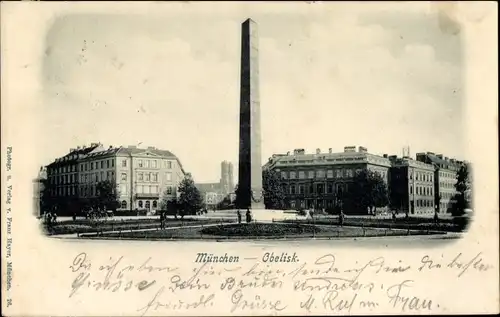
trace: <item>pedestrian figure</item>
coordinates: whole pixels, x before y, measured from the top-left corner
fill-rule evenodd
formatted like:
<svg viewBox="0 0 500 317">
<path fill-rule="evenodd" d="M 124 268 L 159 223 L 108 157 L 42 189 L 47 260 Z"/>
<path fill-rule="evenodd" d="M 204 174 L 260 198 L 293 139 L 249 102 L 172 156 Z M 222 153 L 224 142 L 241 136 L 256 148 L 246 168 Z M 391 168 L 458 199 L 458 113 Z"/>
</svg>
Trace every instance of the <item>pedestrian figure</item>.
<svg viewBox="0 0 500 317">
<path fill-rule="evenodd" d="M 242 218 L 241 212 L 238 208 L 237 213 L 238 223 L 241 224 Z"/>
<path fill-rule="evenodd" d="M 438 212 L 436 211 L 435 210 L 434 219 L 435 224 L 438 224 L 439 220 Z"/>
<path fill-rule="evenodd" d="M 392 220 L 395 221 L 396 221 L 396 213 L 394 210 L 392 213 Z"/>
<path fill-rule="evenodd" d="M 343 227 L 344 221 L 344 215 L 343 211 L 341 211 L 339 217 L 339 224 L 342 228 Z"/>
<path fill-rule="evenodd" d="M 246 216 L 246 222 L 249 223 L 251 222 L 251 214 L 249 209 L 247 207 Z"/>
<path fill-rule="evenodd" d="M 76 221 L 77 216 L 75 211 L 74 213 L 73 211 L 73 221 Z"/>
</svg>

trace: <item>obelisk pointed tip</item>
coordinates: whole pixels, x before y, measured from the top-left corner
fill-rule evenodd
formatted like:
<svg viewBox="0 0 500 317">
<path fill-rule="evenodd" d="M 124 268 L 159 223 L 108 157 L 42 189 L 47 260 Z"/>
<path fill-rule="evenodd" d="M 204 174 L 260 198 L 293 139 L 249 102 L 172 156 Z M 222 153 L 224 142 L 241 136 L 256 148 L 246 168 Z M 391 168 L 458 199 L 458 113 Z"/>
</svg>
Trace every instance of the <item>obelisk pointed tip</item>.
<svg viewBox="0 0 500 317">
<path fill-rule="evenodd" d="M 245 24 L 250 24 L 251 23 L 256 24 L 256 22 L 250 18 L 248 18 L 242 23 Z"/>
</svg>

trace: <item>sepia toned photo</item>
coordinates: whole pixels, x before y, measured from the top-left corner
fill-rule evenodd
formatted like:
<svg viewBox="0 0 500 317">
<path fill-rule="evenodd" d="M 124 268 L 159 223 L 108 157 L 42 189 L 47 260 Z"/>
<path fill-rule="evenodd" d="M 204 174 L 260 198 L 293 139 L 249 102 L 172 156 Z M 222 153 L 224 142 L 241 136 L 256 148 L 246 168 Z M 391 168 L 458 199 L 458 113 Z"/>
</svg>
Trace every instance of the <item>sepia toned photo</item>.
<svg viewBox="0 0 500 317">
<path fill-rule="evenodd" d="M 34 24 L 41 25 L 36 40 L 15 44 L 23 59 L 31 51 L 35 59 L 2 70 L 2 87 L 8 92 L 2 102 L 2 165 L 8 176 L 2 180 L 4 247 L 9 255 L 1 260 L 7 272 L 1 287 L 12 295 L 2 305 L 15 315 L 148 315 L 432 314 L 498 312 L 498 254 L 491 240 L 498 240 L 498 179 L 485 185 L 498 151 L 490 146 L 479 149 L 481 124 L 472 126 L 494 110 L 483 110 L 472 105 L 470 34 L 469 22 L 497 19 L 490 6 L 462 6 L 457 3 L 351 3 L 215 4 L 165 2 L 99 4 L 85 3 L 2 5 L 2 16 L 33 17 Z M 20 287 L 28 271 L 28 250 L 38 250 L 33 257 L 52 263 L 43 276 L 36 291 Z M 468 306 L 452 297 L 452 290 L 489 281 L 481 300 Z M 62 305 L 44 295 L 35 301 L 39 308 L 20 307 L 13 292 L 22 298 L 31 292 L 61 294 Z M 3 39 L 15 34 L 13 20 L 8 20 L 2 33 L 2 52 L 15 45 Z M 22 230 L 34 238 L 17 248 Z M 12 52 L 2 57 L 2 64 L 14 62 Z M 23 262 L 9 260 L 15 253 Z M 457 298 L 469 296 L 465 289 Z"/>
</svg>

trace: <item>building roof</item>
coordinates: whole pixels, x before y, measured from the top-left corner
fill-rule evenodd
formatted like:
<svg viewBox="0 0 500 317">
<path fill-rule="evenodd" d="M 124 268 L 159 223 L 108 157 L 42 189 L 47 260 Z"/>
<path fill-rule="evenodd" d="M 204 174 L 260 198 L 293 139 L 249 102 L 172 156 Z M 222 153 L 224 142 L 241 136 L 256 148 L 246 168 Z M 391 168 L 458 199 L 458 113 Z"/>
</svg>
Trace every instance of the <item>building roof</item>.
<svg viewBox="0 0 500 317">
<path fill-rule="evenodd" d="M 362 162 L 390 167 L 390 163 L 389 159 L 384 157 L 364 152 L 338 152 L 336 153 L 301 154 L 275 155 L 265 164 L 265 168 L 273 167 L 276 165 L 284 166 L 291 165 L 321 165 L 344 164 L 348 164 Z"/>
<path fill-rule="evenodd" d="M 74 163 L 79 159 L 91 152 L 100 146 L 100 144 L 94 143 L 89 147 L 86 147 L 74 149 L 70 150 L 67 154 L 59 158 L 57 158 L 51 163 L 46 166 L 48 167 L 57 166 L 61 165 L 65 165 L 69 163 Z"/>
</svg>

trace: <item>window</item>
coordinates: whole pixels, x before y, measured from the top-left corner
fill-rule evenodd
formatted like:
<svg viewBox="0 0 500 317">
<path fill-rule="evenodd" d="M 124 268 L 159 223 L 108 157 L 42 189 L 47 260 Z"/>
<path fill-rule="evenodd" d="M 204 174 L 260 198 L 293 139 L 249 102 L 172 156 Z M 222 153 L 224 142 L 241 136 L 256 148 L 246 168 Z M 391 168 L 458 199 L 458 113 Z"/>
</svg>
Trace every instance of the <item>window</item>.
<svg viewBox="0 0 500 317">
<path fill-rule="evenodd" d="M 110 166 L 110 160 L 106 160 L 106 168 L 109 168 Z"/>
<path fill-rule="evenodd" d="M 111 160 L 111 167 L 114 167 L 114 160 Z"/>
<path fill-rule="evenodd" d="M 104 168 L 104 161 L 101 161 L 100 164 L 101 169 Z"/>
<path fill-rule="evenodd" d="M 158 186 L 151 186 L 151 193 L 155 193 L 154 194 L 158 193 Z"/>
<path fill-rule="evenodd" d="M 299 185 L 299 192 L 300 194 L 304 194 L 305 190 L 304 185 Z"/>
<path fill-rule="evenodd" d="M 96 172 L 96 181 L 99 182 L 100 181 L 99 176 L 98 172 L 97 174 Z"/>
<path fill-rule="evenodd" d="M 150 192 L 150 186 L 145 185 L 143 189 L 145 194 L 149 194 Z"/>
<path fill-rule="evenodd" d="M 138 167 L 141 167 L 142 169 L 143 165 L 143 161 L 142 160 L 138 160 Z"/>
<path fill-rule="evenodd" d="M 155 199 L 153 202 L 153 208 L 155 208 L 156 210 L 157 206 L 157 202 Z"/>
<path fill-rule="evenodd" d="M 314 179 L 314 171 L 309 171 L 308 174 L 308 178 L 312 179 L 313 177 Z"/>
<path fill-rule="evenodd" d="M 150 160 L 145 160 L 145 168 L 149 168 L 150 166 Z"/>
<path fill-rule="evenodd" d="M 124 159 L 122 161 L 122 167 L 127 167 L 127 161 L 128 160 Z"/>
<path fill-rule="evenodd" d="M 333 193 L 333 184 L 329 183 L 328 185 L 327 183 L 327 192 L 329 193 Z"/>
<path fill-rule="evenodd" d="M 337 169 L 336 172 L 336 177 L 338 178 L 342 178 L 343 176 L 342 170 L 341 169 Z"/>
<path fill-rule="evenodd" d="M 105 180 L 104 176 L 104 172 L 102 170 L 101 172 L 101 180 L 105 181 L 103 180 Z"/>
<path fill-rule="evenodd" d="M 170 169 L 172 168 L 172 162 L 171 161 L 167 161 L 167 168 Z"/>
<path fill-rule="evenodd" d="M 296 189 L 295 185 L 291 185 L 290 188 L 290 192 L 291 194 L 295 194 L 295 189 Z"/>
<path fill-rule="evenodd" d="M 127 174 L 125 173 L 121 173 L 121 179 L 122 181 L 126 181 L 127 179 Z"/>
<path fill-rule="evenodd" d="M 166 182 L 167 181 L 171 181 L 172 179 L 172 173 L 169 172 L 165 173 Z"/>
<path fill-rule="evenodd" d="M 126 209 L 127 207 L 127 201 L 123 200 L 121 203 L 121 207 L 122 209 Z"/>
<path fill-rule="evenodd" d="M 143 173 L 138 173 L 138 179 L 139 181 L 143 181 Z"/>
<path fill-rule="evenodd" d="M 321 194 L 324 193 L 324 185 L 322 184 L 317 184 L 317 193 Z"/>
<path fill-rule="evenodd" d="M 303 171 L 299 171 L 299 179 L 305 179 L 305 172 Z"/>
<path fill-rule="evenodd" d="M 136 190 L 138 194 L 142 194 L 143 192 L 143 185 L 137 185 Z"/>
<path fill-rule="evenodd" d="M 167 186 L 166 191 L 167 195 L 172 195 L 172 193 L 173 191 L 171 186 Z"/>
<path fill-rule="evenodd" d="M 346 172 L 347 177 L 353 177 L 353 170 L 349 169 L 347 169 Z"/>
<path fill-rule="evenodd" d="M 315 193 L 314 192 L 314 187 L 311 183 L 309 186 L 309 194 Z"/>
<path fill-rule="evenodd" d="M 319 178 L 324 178 L 325 176 L 325 171 L 323 170 L 317 170 L 316 173 L 316 177 Z"/>
<path fill-rule="evenodd" d="M 410 185 L 410 194 L 413 194 L 413 186 Z"/>
<path fill-rule="evenodd" d="M 83 170 L 84 167 L 82 163 L 80 166 L 80 171 L 84 171 Z"/>
<path fill-rule="evenodd" d="M 144 176 L 144 181 L 148 181 L 149 183 L 150 179 L 150 173 L 145 173 Z"/>
<path fill-rule="evenodd" d="M 286 175 L 287 176 L 285 171 L 282 171 L 281 173 L 281 177 L 284 179 L 286 179 Z"/>
<path fill-rule="evenodd" d="M 152 176 L 153 176 L 153 180 L 151 181 L 156 182 L 158 181 L 158 174 L 157 173 L 153 173 Z"/>
<path fill-rule="evenodd" d="M 150 209 L 150 201 L 146 201 L 145 204 L 145 208 Z"/>
<path fill-rule="evenodd" d="M 139 200 L 138 203 L 138 207 L 141 208 L 143 207 L 143 201 Z"/>
<path fill-rule="evenodd" d="M 157 162 L 158 161 L 154 160 L 152 162 L 152 168 L 157 168 Z"/>
<path fill-rule="evenodd" d="M 91 162 L 90 168 L 91 170 L 94 169 L 94 162 Z"/>
<path fill-rule="evenodd" d="M 333 178 L 333 170 L 328 170 L 327 173 L 327 178 Z"/>
<path fill-rule="evenodd" d="M 290 179 L 295 179 L 296 177 L 296 172 L 295 171 L 291 171 L 290 174 Z"/>
</svg>

